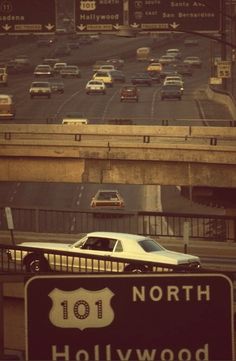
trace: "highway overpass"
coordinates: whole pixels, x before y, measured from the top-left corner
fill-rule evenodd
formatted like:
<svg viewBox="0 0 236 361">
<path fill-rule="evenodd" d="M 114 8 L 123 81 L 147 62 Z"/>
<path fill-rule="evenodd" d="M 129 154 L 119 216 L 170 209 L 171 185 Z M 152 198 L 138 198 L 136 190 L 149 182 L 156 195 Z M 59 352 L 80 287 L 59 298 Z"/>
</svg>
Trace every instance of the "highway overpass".
<svg viewBox="0 0 236 361">
<path fill-rule="evenodd" d="M 15 124 L 0 124 L 0 181 L 43 182 L 102 183 L 137 184 L 149 185 L 153 184 L 168 185 L 222 187 L 236 187 L 236 127 L 168 126 L 109 125 L 105 124 L 89 125 Z"/>
</svg>

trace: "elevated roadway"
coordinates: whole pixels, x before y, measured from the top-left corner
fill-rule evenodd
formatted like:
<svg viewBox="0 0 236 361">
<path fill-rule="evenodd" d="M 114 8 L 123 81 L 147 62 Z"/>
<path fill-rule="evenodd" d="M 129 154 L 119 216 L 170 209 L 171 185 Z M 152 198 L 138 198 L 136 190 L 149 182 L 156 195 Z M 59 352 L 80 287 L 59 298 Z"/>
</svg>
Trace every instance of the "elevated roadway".
<svg viewBox="0 0 236 361">
<path fill-rule="evenodd" d="M 189 186 L 236 187 L 236 129 L 227 127 L 156 126 L 110 125 L 55 125 L 47 124 L 35 125 L 22 124 L 20 125 L 0 125 L 0 181 L 11 181 L 91 183 L 109 183 L 153 185 L 151 184 Z"/>
</svg>

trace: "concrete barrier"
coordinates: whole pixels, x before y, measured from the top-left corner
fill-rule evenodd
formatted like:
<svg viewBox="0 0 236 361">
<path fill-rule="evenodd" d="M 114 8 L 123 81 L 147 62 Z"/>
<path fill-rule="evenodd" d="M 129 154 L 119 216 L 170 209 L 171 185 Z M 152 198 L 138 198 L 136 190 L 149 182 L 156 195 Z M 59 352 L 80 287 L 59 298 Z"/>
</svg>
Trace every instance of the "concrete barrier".
<svg viewBox="0 0 236 361">
<path fill-rule="evenodd" d="M 236 119 L 236 103 L 234 99 L 231 94 L 223 92 L 219 90 L 207 86 L 206 91 L 206 93 L 209 99 L 216 102 L 220 103 L 226 106 L 229 110 L 232 115 L 232 117 L 235 121 Z"/>
</svg>

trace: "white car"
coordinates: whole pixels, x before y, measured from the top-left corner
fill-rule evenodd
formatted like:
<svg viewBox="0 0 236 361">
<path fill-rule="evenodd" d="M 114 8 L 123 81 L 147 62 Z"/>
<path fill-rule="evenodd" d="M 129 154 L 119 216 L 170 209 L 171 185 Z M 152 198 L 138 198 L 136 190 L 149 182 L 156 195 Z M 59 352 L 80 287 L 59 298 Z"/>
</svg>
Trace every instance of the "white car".
<svg viewBox="0 0 236 361">
<path fill-rule="evenodd" d="M 66 78 L 64 77 L 71 78 L 80 78 L 81 76 L 80 70 L 78 66 L 74 65 L 68 65 L 64 67 L 60 70 L 60 73 L 61 77 Z"/>
<path fill-rule="evenodd" d="M 46 64 L 41 64 L 43 65 L 37 65 L 34 71 L 34 76 L 37 77 L 52 77 L 54 72 L 53 71 L 53 70 L 50 65 Z"/>
<path fill-rule="evenodd" d="M 50 98 L 52 93 L 52 91 L 51 87 L 50 82 L 44 81 L 34 81 L 33 83 L 32 81 L 29 91 L 30 97 L 33 98 L 36 96 L 44 96 L 48 98 Z"/>
<path fill-rule="evenodd" d="M 38 242 L 24 242 L 17 245 L 26 249 L 14 250 L 8 249 L 8 255 L 10 260 L 16 261 L 23 265 L 28 272 L 35 272 L 65 270 L 69 272 L 111 271 L 116 272 L 144 272 L 149 270 L 153 270 L 153 265 L 148 264 L 148 262 L 155 262 L 156 269 L 167 271 L 175 269 L 199 269 L 201 265 L 199 257 L 187 254 L 167 250 L 153 239 L 140 235 L 124 233 L 108 232 L 92 232 L 85 235 L 74 243 Z M 53 251 L 58 251 L 67 252 L 70 254 L 64 255 L 60 254 L 56 255 Z M 105 261 L 100 259 L 95 256 L 104 256 L 109 258 Z M 124 262 L 120 261 L 116 261 L 116 258 L 123 259 Z M 39 249 L 44 249 L 41 253 Z M 30 248 L 28 252 L 27 248 Z"/>
<path fill-rule="evenodd" d="M 168 49 L 166 52 L 166 55 L 171 55 L 179 59 L 181 59 L 182 56 L 181 53 L 180 49 L 176 48 L 170 48 L 172 49 Z"/>
<path fill-rule="evenodd" d="M 169 84 L 177 84 L 181 86 L 181 90 L 183 94 L 184 90 L 184 82 L 181 76 L 176 76 L 172 75 L 174 76 L 168 76 L 165 78 L 163 83 L 164 85 Z"/>
<path fill-rule="evenodd" d="M 175 63 L 176 62 L 176 58 L 173 54 L 171 55 L 162 55 L 159 59 L 159 63 L 163 64 L 161 65 L 166 65 Z"/>
<path fill-rule="evenodd" d="M 111 71 L 116 70 L 115 66 L 111 64 L 103 64 L 105 65 L 101 65 L 98 70 L 105 71 Z"/>
<path fill-rule="evenodd" d="M 93 196 L 90 205 L 93 208 L 101 208 L 116 209 L 120 209 L 124 208 L 125 203 L 123 197 L 119 194 L 118 190 L 106 189 L 102 189 L 104 190 L 98 190 L 94 197 Z"/>
<path fill-rule="evenodd" d="M 100 80 L 91 80 L 85 85 L 86 94 L 99 93 L 106 94 L 106 86 L 104 82 Z"/>
<path fill-rule="evenodd" d="M 166 81 L 165 81 L 163 85 L 171 85 L 175 86 L 176 85 L 180 87 L 181 93 L 182 95 L 184 91 L 183 83 L 181 81 L 177 80 L 168 80 Z"/>
<path fill-rule="evenodd" d="M 196 67 L 201 68 L 202 66 L 202 60 L 197 56 L 189 56 L 185 58 L 183 62 L 184 64 L 188 64 L 194 67 Z"/>
<path fill-rule="evenodd" d="M 78 112 L 72 112 L 67 114 L 63 117 L 62 124 L 88 124 L 88 119 L 82 114 Z"/>
<path fill-rule="evenodd" d="M 93 80 L 100 80 L 104 82 L 106 86 L 111 87 L 113 87 L 114 81 L 110 72 L 109 71 L 99 70 L 93 75 Z"/>
<path fill-rule="evenodd" d="M 67 66 L 67 63 L 65 62 L 58 62 L 54 64 L 53 69 L 55 74 L 59 74 L 61 73 L 59 72 Z"/>
</svg>

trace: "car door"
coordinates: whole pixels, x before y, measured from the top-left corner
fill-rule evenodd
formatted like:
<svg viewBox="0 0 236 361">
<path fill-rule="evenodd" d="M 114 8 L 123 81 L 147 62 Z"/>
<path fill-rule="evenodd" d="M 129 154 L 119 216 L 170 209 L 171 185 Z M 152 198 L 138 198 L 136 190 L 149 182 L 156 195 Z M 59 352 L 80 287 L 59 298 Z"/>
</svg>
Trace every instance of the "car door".
<svg viewBox="0 0 236 361">
<path fill-rule="evenodd" d="M 121 267 L 117 262 L 110 259 L 116 246 L 117 240 L 112 238 L 102 237 L 88 237 L 80 247 L 81 248 L 76 248 L 72 251 L 80 252 L 80 257 L 73 257 L 73 263 L 72 267 L 74 273 L 79 270 L 81 272 L 96 272 L 113 271 L 117 272 Z M 109 258 L 104 260 L 102 259 L 96 259 L 96 256 L 105 256 Z M 93 258 L 88 257 L 92 256 Z"/>
</svg>

